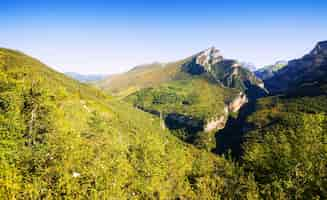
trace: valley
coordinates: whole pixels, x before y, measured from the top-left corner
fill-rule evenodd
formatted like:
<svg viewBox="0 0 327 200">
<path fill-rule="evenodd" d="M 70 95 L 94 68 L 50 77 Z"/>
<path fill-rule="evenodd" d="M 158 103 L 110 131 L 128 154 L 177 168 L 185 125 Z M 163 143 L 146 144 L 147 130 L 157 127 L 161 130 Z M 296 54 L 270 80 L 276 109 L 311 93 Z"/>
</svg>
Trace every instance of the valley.
<svg viewBox="0 0 327 200">
<path fill-rule="evenodd" d="M 179 61 L 138 66 L 123 74 L 111 75 L 105 79 L 89 83 L 82 83 L 52 69 L 38 60 L 20 52 L 4 48 L 0 50 L 0 199 L 210 199 L 327 199 L 327 116 L 327 53 L 326 42 L 319 42 L 313 50 L 302 58 L 273 65 L 252 73 L 238 61 L 224 58 L 219 50 L 212 47 Z"/>
</svg>

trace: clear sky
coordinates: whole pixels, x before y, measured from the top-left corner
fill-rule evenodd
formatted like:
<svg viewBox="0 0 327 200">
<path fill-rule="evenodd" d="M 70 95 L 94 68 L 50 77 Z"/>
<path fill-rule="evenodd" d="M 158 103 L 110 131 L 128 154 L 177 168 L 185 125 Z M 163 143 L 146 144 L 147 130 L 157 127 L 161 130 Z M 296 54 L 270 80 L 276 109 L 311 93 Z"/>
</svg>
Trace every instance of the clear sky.
<svg viewBox="0 0 327 200">
<path fill-rule="evenodd" d="M 84 73 L 113 73 L 125 71 L 136 65 L 158 61 L 164 62 L 177 60 L 191 55 L 212 46 L 220 49 L 225 57 L 251 62 L 259 66 L 273 63 L 278 60 L 299 57 L 311 50 L 317 41 L 327 40 L 327 0 L 259 0 L 160 0 L 102 0 L 38 0 L 0 0 L 0 46 L 20 50 L 39 59 L 54 68 L 62 72 L 69 71 Z"/>
</svg>

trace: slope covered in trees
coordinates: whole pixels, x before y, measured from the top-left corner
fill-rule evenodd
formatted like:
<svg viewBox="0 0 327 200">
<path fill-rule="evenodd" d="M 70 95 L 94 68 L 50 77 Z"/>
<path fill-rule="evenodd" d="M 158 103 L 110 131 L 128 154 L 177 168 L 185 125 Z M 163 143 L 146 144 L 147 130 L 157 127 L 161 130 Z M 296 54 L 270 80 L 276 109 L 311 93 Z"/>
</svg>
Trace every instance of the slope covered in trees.
<svg viewBox="0 0 327 200">
<path fill-rule="evenodd" d="M 261 99 L 255 104 L 255 112 L 246 119 L 247 129 L 251 130 L 245 135 L 244 154 L 243 159 L 245 168 L 250 171 L 254 172 L 255 178 L 262 193 L 275 199 L 323 199 L 327 198 L 327 178 L 327 106 L 327 85 L 325 81 L 323 82 L 317 82 L 311 85 L 299 87 L 280 96 L 274 96 Z"/>
<path fill-rule="evenodd" d="M 202 152 L 182 143 L 168 132 L 161 129 L 158 120 L 150 115 L 136 110 L 103 94 L 94 88 L 81 84 L 54 71 L 38 61 L 21 53 L 5 49 L 0 49 L 0 186 L 0 199 L 7 199 L 179 199 L 217 198 L 221 197 L 240 198 L 248 196 L 256 196 L 256 187 L 251 176 L 244 175 L 243 171 L 230 162 L 206 152 Z"/>
<path fill-rule="evenodd" d="M 0 48 L 0 199 L 7 199 L 327 199 L 327 117 L 327 85 L 325 79 L 313 80 L 290 90 L 281 95 L 262 98 L 253 103 L 253 109 L 244 117 L 241 125 L 229 133 L 236 135 L 241 130 L 242 153 L 237 162 L 193 147 L 182 142 L 167 130 L 161 129 L 159 118 L 133 108 L 127 104 L 103 93 L 93 87 L 80 83 L 54 71 L 35 59 L 16 51 Z M 187 94 L 187 90 L 179 90 L 168 84 L 166 88 L 169 94 L 173 90 L 180 98 Z M 161 109 L 182 109 L 170 104 Z M 151 94 L 157 92 L 155 87 Z"/>
<path fill-rule="evenodd" d="M 108 85 L 101 85 L 105 88 L 121 97 L 128 96 L 124 100 L 130 102 L 136 107 L 156 115 L 160 115 L 169 129 L 174 130 L 174 133 L 187 142 L 210 148 L 214 145 L 214 132 L 224 127 L 228 115 L 233 112 L 237 112 L 240 107 L 247 102 L 248 98 L 254 98 L 265 95 L 266 91 L 263 87 L 263 82 L 247 69 L 243 68 L 238 61 L 223 58 L 219 50 L 213 47 L 211 47 L 186 59 L 176 62 L 165 64 L 155 63 L 151 65 L 137 67 L 128 72 L 111 79 L 110 77 Z"/>
</svg>

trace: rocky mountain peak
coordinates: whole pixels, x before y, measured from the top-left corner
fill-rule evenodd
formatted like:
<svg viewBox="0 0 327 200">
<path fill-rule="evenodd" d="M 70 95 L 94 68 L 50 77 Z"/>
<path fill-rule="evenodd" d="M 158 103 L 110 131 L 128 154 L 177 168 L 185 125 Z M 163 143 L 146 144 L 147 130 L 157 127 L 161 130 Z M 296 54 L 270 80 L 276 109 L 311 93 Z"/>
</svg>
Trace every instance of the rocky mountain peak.
<svg viewBox="0 0 327 200">
<path fill-rule="evenodd" d="M 223 58 L 219 50 L 214 47 L 211 47 L 203 51 L 196 55 L 196 64 L 198 64 L 204 66 L 208 66 L 213 65 L 221 61 Z"/>
<path fill-rule="evenodd" d="M 319 41 L 313 50 L 312 50 L 310 54 L 313 55 L 322 55 L 327 56 L 327 41 L 320 41 L 320 43 Z"/>
</svg>

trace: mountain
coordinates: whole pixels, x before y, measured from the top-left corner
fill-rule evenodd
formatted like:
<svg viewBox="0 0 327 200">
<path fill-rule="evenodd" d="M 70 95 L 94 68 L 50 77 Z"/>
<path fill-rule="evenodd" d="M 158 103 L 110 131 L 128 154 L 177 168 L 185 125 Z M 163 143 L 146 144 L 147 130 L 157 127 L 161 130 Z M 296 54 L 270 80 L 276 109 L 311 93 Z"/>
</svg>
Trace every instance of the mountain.
<svg viewBox="0 0 327 200">
<path fill-rule="evenodd" d="M 95 74 L 91 74 L 85 75 L 87 74 L 82 74 L 74 72 L 65 72 L 65 76 L 66 75 L 72 78 L 81 82 L 90 82 L 99 81 L 105 78 L 105 77 L 109 77 L 107 75 Z"/>
<path fill-rule="evenodd" d="M 257 68 L 253 63 L 247 62 L 241 62 L 241 65 L 242 67 L 247 69 L 251 71 L 251 72 L 255 72 L 257 69 Z"/>
<path fill-rule="evenodd" d="M 17 51 L 0 48 L 0 199 L 327 199 L 327 153 L 326 142 L 327 124 L 327 80 L 322 74 L 324 65 L 314 65 L 307 75 L 308 69 L 298 73 L 296 77 L 305 77 L 300 84 L 289 87 L 277 95 L 248 99 L 249 85 L 250 79 L 239 76 L 243 69 L 233 65 L 224 74 L 228 75 L 236 69 L 231 78 L 240 80 L 247 88 L 240 87 L 228 88 L 229 83 L 215 73 L 229 68 L 215 69 L 221 67 L 224 60 L 216 50 L 205 51 L 182 61 L 183 65 L 171 64 L 168 69 L 171 74 L 162 74 L 163 80 L 146 82 L 135 80 L 142 88 L 123 99 L 140 105 L 136 108 L 87 84 L 81 83 L 53 70 L 36 59 Z M 194 139 L 194 145 L 185 144 L 179 138 L 183 138 L 183 132 L 171 131 L 163 126 L 162 115 L 176 111 L 170 119 L 177 119 L 172 125 L 185 122 L 192 125 L 194 119 L 225 111 L 229 112 L 227 121 L 219 131 L 201 131 Z M 135 68 L 132 77 L 136 74 L 144 74 L 153 75 L 166 70 L 168 66 L 155 66 L 147 73 L 149 66 Z M 322 42 L 311 54 L 321 59 L 324 52 Z M 210 127 L 218 124 L 209 122 Z M 207 144 L 212 145 L 203 150 Z M 228 152 L 225 156 L 218 155 Z"/>
<path fill-rule="evenodd" d="M 313 82 L 313 80 L 318 80 L 325 79 L 327 74 L 327 41 L 318 42 L 318 43 L 312 51 L 308 54 L 299 59 L 292 60 L 288 62 L 288 65 L 277 71 L 277 73 L 272 77 L 265 80 L 265 84 L 269 91 L 275 93 L 282 92 L 287 90 L 309 82 Z"/>
<path fill-rule="evenodd" d="M 323 199 L 327 197 L 326 189 L 327 159 L 326 139 L 327 133 L 327 81 L 325 71 L 326 67 L 325 62 L 325 42 L 320 42 L 312 52 L 301 59 L 294 60 L 279 71 L 270 80 L 280 81 L 278 86 L 290 86 L 288 87 L 278 88 L 279 94 L 273 95 L 257 99 L 242 107 L 237 117 L 231 116 L 226 124 L 225 128 L 217 132 L 217 146 L 216 153 L 223 153 L 225 149 L 230 149 L 233 155 L 239 156 L 242 161 L 245 170 L 252 171 L 258 186 L 259 191 L 263 191 L 267 190 L 266 197 L 274 199 L 290 199 L 294 198 L 307 199 L 319 198 Z M 266 85 L 271 89 L 269 84 Z"/>
<path fill-rule="evenodd" d="M 236 88 L 245 91 L 248 89 L 257 87 L 258 90 L 263 90 L 263 82 L 247 69 L 243 68 L 237 60 L 226 59 L 221 55 L 219 50 L 214 47 L 211 47 L 199 53 L 179 61 L 167 63 L 155 63 L 136 67 L 125 73 L 111 77 L 107 80 L 100 81 L 97 85 L 104 90 L 116 95 L 122 96 L 126 96 L 140 89 L 159 85 L 159 84 L 175 80 L 182 80 L 189 79 L 193 77 L 201 77 L 209 81 L 217 83 L 224 87 Z"/>
<path fill-rule="evenodd" d="M 165 65 L 159 63 L 135 68 L 125 74 L 121 75 L 119 79 L 121 83 L 123 77 L 129 77 L 130 83 L 135 83 L 129 87 L 138 88 L 134 90 L 124 88 L 120 88 L 119 94 L 128 94 L 123 100 L 131 103 L 134 107 L 153 114 L 163 119 L 166 127 L 182 140 L 208 150 L 215 146 L 214 141 L 214 136 L 216 131 L 224 127 L 229 114 L 237 112 L 248 100 L 265 94 L 262 81 L 256 78 L 254 74 L 240 65 L 237 61 L 223 58 L 219 51 L 216 48 L 212 47 L 183 60 Z M 145 80 L 155 80 L 146 83 Z M 160 77 L 158 80 L 153 77 Z M 135 81 L 131 78 L 135 76 Z"/>
<path fill-rule="evenodd" d="M 191 57 L 191 59 L 183 64 L 182 69 L 185 73 L 186 72 L 191 75 L 203 75 L 208 77 L 208 79 L 212 79 L 218 83 L 225 87 L 240 89 L 240 90 L 245 91 L 251 86 L 256 86 L 263 89 L 263 82 L 259 79 L 251 72 L 247 69 L 243 68 L 241 64 L 237 60 L 226 59 L 222 56 L 219 50 L 214 47 L 211 47 Z"/>
<path fill-rule="evenodd" d="M 88 85 L 81 83 L 53 70 L 37 60 L 20 52 L 1 48 L 0 55 L 0 199 L 7 199 L 168 199 L 192 199 L 228 197 L 234 199 L 256 194 L 255 188 L 251 186 L 241 193 L 229 192 L 241 188 L 240 181 L 244 179 L 246 184 L 254 182 L 250 176 L 245 175 L 231 162 L 223 158 L 182 143 L 167 130 L 163 130 L 160 126 L 160 120 L 152 115 L 142 112 Z"/>
<path fill-rule="evenodd" d="M 277 72 L 288 64 L 288 62 L 286 61 L 277 61 L 276 63 L 272 65 L 268 65 L 255 71 L 255 75 L 261 79 L 264 80 L 268 79 L 274 76 Z"/>
</svg>

